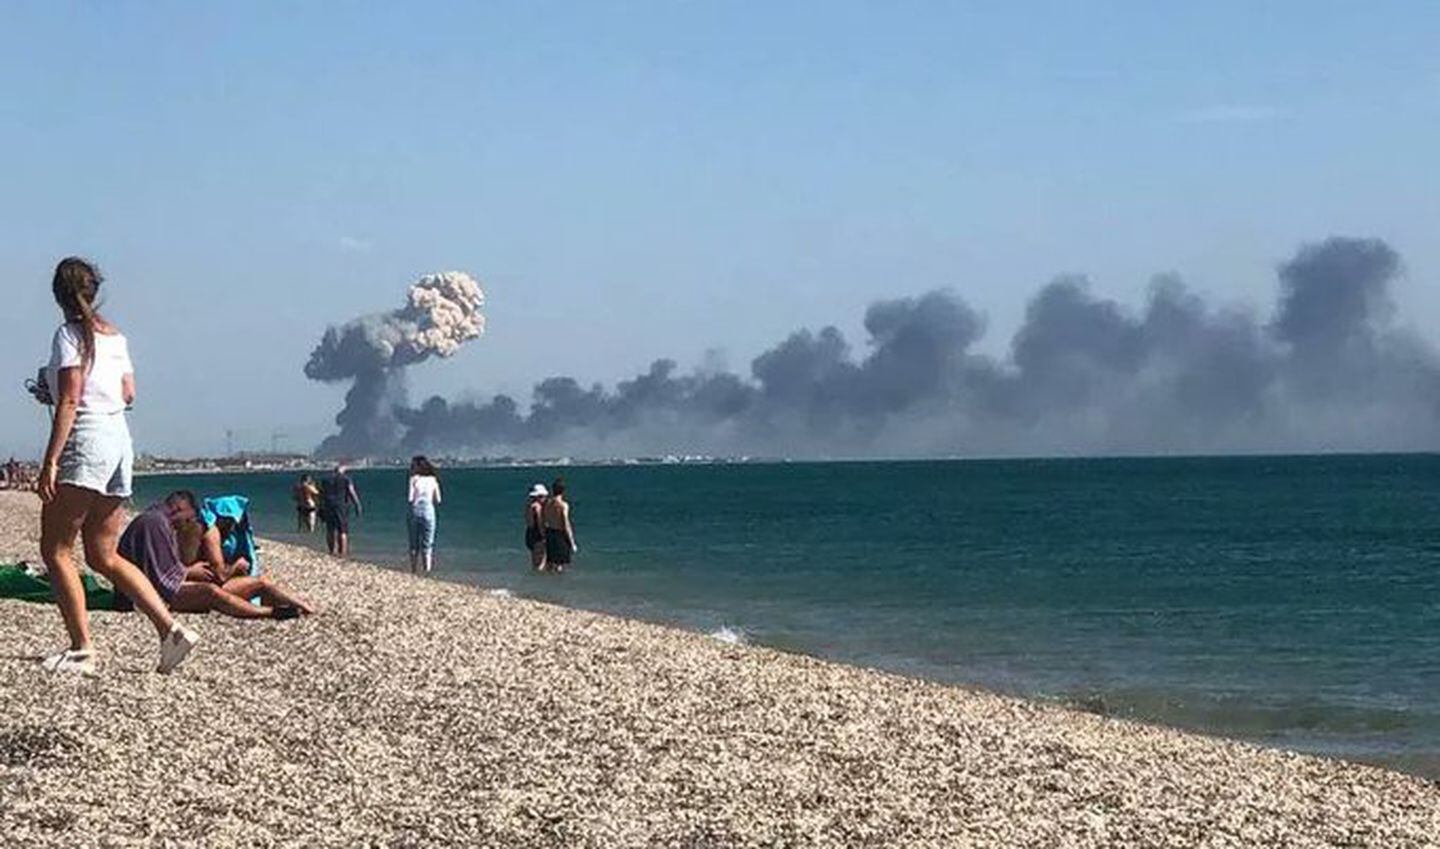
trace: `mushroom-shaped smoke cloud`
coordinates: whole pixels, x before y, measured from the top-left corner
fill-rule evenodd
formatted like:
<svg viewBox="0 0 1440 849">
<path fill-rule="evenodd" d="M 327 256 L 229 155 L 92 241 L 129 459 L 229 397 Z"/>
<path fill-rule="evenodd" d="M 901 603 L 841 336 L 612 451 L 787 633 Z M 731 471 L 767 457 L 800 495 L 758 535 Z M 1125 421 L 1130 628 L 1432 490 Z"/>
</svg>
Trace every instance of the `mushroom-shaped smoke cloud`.
<svg viewBox="0 0 1440 849">
<path fill-rule="evenodd" d="M 463 344 L 480 336 L 485 328 L 484 316 L 479 312 L 485 296 L 478 282 L 467 273 L 452 271 L 423 276 L 409 288 L 405 307 L 386 313 L 365 316 L 328 328 L 304 368 L 307 377 L 324 382 L 355 381 L 346 396 L 345 408 L 335 417 L 341 432 L 327 438 L 316 452 L 324 456 L 385 454 L 397 447 L 397 429 L 392 407 L 404 400 L 399 370 L 427 359 L 453 356 Z"/>
</svg>

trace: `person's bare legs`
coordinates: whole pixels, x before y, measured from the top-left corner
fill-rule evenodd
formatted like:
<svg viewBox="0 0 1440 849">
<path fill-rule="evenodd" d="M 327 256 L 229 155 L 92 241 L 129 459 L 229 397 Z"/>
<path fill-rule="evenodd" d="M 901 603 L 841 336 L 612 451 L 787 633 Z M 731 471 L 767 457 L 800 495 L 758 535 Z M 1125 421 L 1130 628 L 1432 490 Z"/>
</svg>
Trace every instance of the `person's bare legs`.
<svg viewBox="0 0 1440 849">
<path fill-rule="evenodd" d="M 95 495 L 82 527 L 87 563 L 91 569 L 106 577 L 116 589 L 125 594 L 151 621 L 160 637 L 166 637 L 174 624 L 174 620 L 161 597 L 141 570 L 118 553 L 118 542 L 124 516 L 120 509 L 123 498 Z"/>
<path fill-rule="evenodd" d="M 236 618 L 250 619 L 273 618 L 274 612 L 272 607 L 252 605 L 245 597 L 235 595 L 212 583 L 190 582 L 182 582 L 171 600 L 171 608 L 177 612 L 198 613 L 216 612 Z"/>
<path fill-rule="evenodd" d="M 238 598 L 247 599 L 258 596 L 267 607 L 290 606 L 297 608 L 307 615 L 315 613 L 315 609 L 309 602 L 278 585 L 267 577 L 242 576 L 231 579 L 223 584 L 222 589 Z"/>
<path fill-rule="evenodd" d="M 41 554 L 48 571 L 49 580 L 70 640 L 70 649 L 87 652 L 91 647 L 88 614 L 83 587 L 74 558 L 74 542 L 83 525 L 94 494 L 79 488 L 63 484 L 57 487 L 55 498 L 41 507 Z"/>
<path fill-rule="evenodd" d="M 532 568 L 537 571 L 545 571 L 547 567 L 546 558 L 546 553 L 543 541 L 532 547 L 530 552 L 531 556 Z"/>
<path fill-rule="evenodd" d="M 346 557 L 348 554 L 348 533 L 343 530 L 337 532 L 337 552 L 340 557 Z"/>
</svg>

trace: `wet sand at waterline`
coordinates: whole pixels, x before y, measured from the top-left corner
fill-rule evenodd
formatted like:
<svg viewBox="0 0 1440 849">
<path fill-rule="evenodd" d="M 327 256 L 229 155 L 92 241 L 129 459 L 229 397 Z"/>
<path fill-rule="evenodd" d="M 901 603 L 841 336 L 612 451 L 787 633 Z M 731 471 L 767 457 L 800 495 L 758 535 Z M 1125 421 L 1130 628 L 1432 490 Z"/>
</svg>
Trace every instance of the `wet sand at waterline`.
<svg viewBox="0 0 1440 849">
<path fill-rule="evenodd" d="M 403 846 L 1440 846 L 1440 784 L 1384 770 L 1251 746 L 751 647 L 726 645 L 701 635 L 507 597 L 266 542 L 265 558 L 274 575 L 318 601 L 324 613 L 308 620 L 253 623 L 190 615 L 204 641 L 176 676 L 153 675 L 155 636 L 139 614 L 94 614 L 102 674 L 95 680 L 48 676 L 34 659 L 64 643 L 59 615 L 49 606 L 0 601 L 0 830 L 6 845 Z M 0 492 L 0 560 L 37 559 L 38 503 L 29 495 Z"/>
</svg>

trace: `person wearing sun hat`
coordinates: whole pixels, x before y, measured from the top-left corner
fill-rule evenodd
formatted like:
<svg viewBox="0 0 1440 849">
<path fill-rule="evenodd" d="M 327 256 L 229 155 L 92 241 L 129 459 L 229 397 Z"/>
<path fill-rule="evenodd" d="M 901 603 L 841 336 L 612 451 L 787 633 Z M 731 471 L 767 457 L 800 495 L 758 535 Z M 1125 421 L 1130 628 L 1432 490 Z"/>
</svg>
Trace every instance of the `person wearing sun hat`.
<svg viewBox="0 0 1440 849">
<path fill-rule="evenodd" d="M 542 483 L 535 483 L 528 493 L 525 511 L 525 547 L 530 552 L 532 569 L 543 571 L 547 568 L 545 540 L 543 530 L 543 507 L 545 499 L 550 495 L 547 489 Z"/>
</svg>

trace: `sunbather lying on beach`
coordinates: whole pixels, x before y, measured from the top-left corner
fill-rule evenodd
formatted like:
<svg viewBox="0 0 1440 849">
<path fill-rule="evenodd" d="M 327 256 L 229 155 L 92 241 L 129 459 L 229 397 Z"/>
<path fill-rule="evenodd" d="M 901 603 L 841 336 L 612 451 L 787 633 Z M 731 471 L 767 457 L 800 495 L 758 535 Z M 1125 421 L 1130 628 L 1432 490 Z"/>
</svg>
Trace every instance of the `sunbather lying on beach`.
<svg viewBox="0 0 1440 849">
<path fill-rule="evenodd" d="M 238 618 L 287 618 L 315 612 L 313 606 L 279 587 L 267 577 L 246 575 L 248 565 L 226 564 L 220 552 L 219 531 L 214 527 L 205 529 L 201 539 L 201 559 L 187 567 L 178 547 L 177 529 L 198 521 L 198 502 L 189 491 L 176 491 L 134 518 L 120 539 L 120 552 L 139 567 L 173 611 L 200 613 L 214 611 Z M 260 605 L 249 603 L 252 596 L 260 599 Z"/>
</svg>

